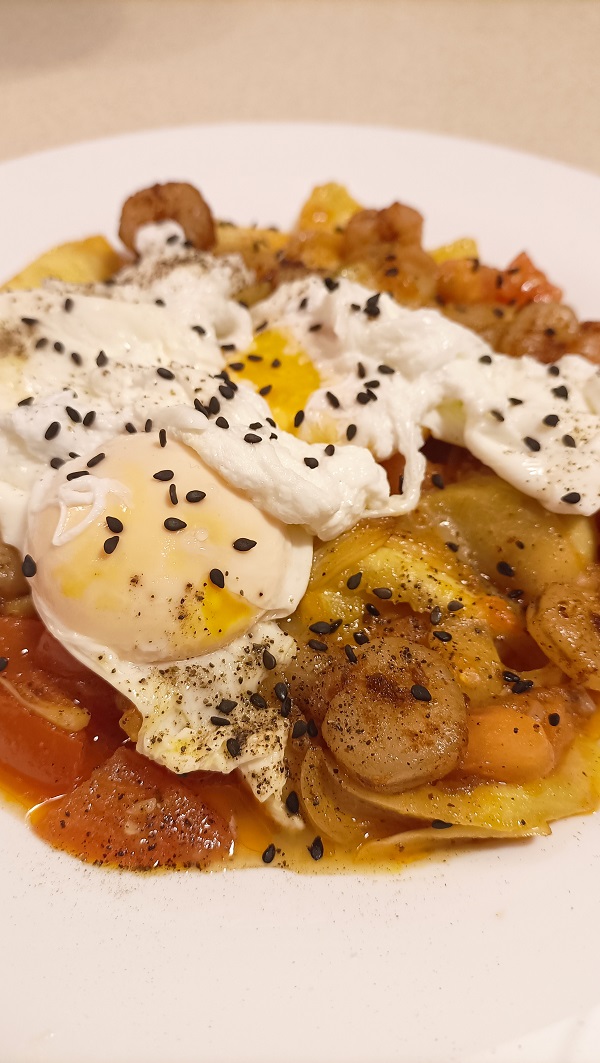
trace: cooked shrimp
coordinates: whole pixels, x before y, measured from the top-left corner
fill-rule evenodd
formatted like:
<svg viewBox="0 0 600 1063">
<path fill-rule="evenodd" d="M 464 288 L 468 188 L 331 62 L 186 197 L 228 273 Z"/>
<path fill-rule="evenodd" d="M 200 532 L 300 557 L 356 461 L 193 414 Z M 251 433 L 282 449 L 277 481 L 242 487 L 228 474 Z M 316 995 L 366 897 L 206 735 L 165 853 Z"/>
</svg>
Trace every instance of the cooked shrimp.
<svg viewBox="0 0 600 1063">
<path fill-rule="evenodd" d="M 527 355 L 547 364 L 552 362 L 574 349 L 578 332 L 578 324 L 574 313 L 570 308 L 562 304 L 550 302 L 532 302 L 520 309 L 499 338 L 498 348 L 500 352 L 519 357 Z"/>
<path fill-rule="evenodd" d="M 322 726 L 323 738 L 340 764 L 367 786 L 380 790 L 399 792 L 443 777 L 455 767 L 466 743 L 467 725 L 465 701 L 460 689 L 435 653 L 416 643 L 394 636 L 376 639 L 356 652 L 356 663 L 347 659 L 335 668 L 336 682 L 327 683 L 329 702 Z"/>
<path fill-rule="evenodd" d="M 210 209 L 199 191 L 190 184 L 182 182 L 171 182 L 164 184 L 156 184 L 150 188 L 142 189 L 127 199 L 122 209 L 119 232 L 119 236 L 124 245 L 135 252 L 135 236 L 141 226 L 151 223 L 172 220 L 180 224 L 187 240 L 200 250 L 208 250 L 214 246 L 216 239 L 216 232 L 213 217 Z"/>
<path fill-rule="evenodd" d="M 574 582 L 550 584 L 527 609 L 527 627 L 532 636 L 549 659 L 574 681 L 593 690 L 600 690 L 600 589 L 598 575 L 594 573 Z"/>
<path fill-rule="evenodd" d="M 396 202 L 382 210 L 367 210 L 359 211 L 350 218 L 345 230 L 342 244 L 344 257 L 348 262 L 362 258 L 366 252 L 376 249 L 381 250 L 381 245 L 421 246 L 424 217 L 411 207 Z"/>
<path fill-rule="evenodd" d="M 572 351 L 585 357 L 595 364 L 600 365 L 600 321 L 585 321 L 580 323 L 579 330 L 575 343 L 572 348 Z"/>
</svg>

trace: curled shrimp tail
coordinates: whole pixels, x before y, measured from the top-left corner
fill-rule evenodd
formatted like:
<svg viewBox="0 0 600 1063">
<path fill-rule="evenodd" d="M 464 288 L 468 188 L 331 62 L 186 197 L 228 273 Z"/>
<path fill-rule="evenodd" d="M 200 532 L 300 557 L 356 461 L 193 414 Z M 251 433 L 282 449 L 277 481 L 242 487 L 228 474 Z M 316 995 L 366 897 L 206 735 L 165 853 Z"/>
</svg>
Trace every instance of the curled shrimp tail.
<svg viewBox="0 0 600 1063">
<path fill-rule="evenodd" d="M 127 248 L 135 253 L 135 238 L 138 231 L 143 225 L 169 220 L 175 221 L 181 226 L 187 240 L 198 250 L 209 250 L 214 246 L 216 239 L 215 225 L 211 210 L 201 194 L 193 185 L 183 182 L 171 182 L 163 184 L 157 184 L 137 192 L 128 198 L 124 204 L 120 218 L 119 236 L 122 242 Z"/>
</svg>

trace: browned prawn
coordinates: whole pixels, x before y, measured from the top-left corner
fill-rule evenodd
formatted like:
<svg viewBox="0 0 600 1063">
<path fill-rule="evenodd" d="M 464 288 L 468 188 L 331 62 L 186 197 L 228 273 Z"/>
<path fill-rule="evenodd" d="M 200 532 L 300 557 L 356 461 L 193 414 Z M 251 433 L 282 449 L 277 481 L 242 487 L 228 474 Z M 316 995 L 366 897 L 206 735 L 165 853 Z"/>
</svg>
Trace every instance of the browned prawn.
<svg viewBox="0 0 600 1063">
<path fill-rule="evenodd" d="M 212 212 L 199 191 L 193 185 L 183 182 L 169 182 L 164 184 L 157 184 L 137 192 L 126 200 L 122 209 L 119 231 L 119 236 L 124 245 L 130 250 L 135 252 L 135 237 L 139 228 L 146 224 L 168 220 L 172 220 L 180 224 L 188 241 L 199 250 L 209 250 L 215 245 L 216 233 Z"/>
</svg>

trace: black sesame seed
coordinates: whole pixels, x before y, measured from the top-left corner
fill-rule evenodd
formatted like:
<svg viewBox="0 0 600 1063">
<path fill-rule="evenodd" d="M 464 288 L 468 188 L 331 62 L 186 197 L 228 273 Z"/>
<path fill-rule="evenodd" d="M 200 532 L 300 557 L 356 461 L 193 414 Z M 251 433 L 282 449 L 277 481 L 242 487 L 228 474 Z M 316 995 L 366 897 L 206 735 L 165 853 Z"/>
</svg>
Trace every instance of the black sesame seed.
<svg viewBox="0 0 600 1063">
<path fill-rule="evenodd" d="M 350 663 L 357 663 L 358 658 L 354 649 L 351 645 L 348 644 L 344 646 L 344 651 L 347 658 Z"/>
<path fill-rule="evenodd" d="M 229 422 L 222 416 L 218 416 L 215 423 L 219 427 L 223 429 L 229 429 Z"/>
<path fill-rule="evenodd" d="M 197 397 L 194 400 L 194 407 L 196 411 L 201 412 L 204 416 L 208 418 L 210 414 L 209 408 L 203 405 L 201 401 Z"/>
<path fill-rule="evenodd" d="M 85 428 L 90 427 L 94 423 L 96 416 L 96 411 L 89 411 L 83 418 L 82 424 Z"/>
<path fill-rule="evenodd" d="M 248 360 L 255 363 L 259 363 L 263 361 L 263 359 L 262 355 L 254 354 L 249 354 L 248 356 Z"/>
<path fill-rule="evenodd" d="M 244 537 L 240 537 L 233 542 L 233 548 L 237 551 L 242 552 L 246 552 L 252 549 L 257 545 L 257 541 Z"/>
<path fill-rule="evenodd" d="M 166 430 L 162 427 L 159 431 L 159 443 L 162 449 L 166 446 L 167 440 Z"/>
<path fill-rule="evenodd" d="M 553 414 L 549 414 L 543 418 L 543 424 L 547 426 L 554 427 L 559 423 L 559 419 L 558 415 Z"/>
<path fill-rule="evenodd" d="M 297 720 L 294 725 L 292 731 L 292 738 L 295 739 L 303 737 L 307 731 L 307 723 L 303 720 Z"/>
<path fill-rule="evenodd" d="M 80 470 L 78 471 L 74 471 L 67 474 L 66 479 L 67 481 L 71 481 L 89 475 L 89 472 L 86 470 Z"/>
<path fill-rule="evenodd" d="M 123 532 L 124 528 L 123 524 L 120 519 L 112 516 L 107 516 L 106 523 L 109 529 L 114 533 L 119 534 Z"/>
<path fill-rule="evenodd" d="M 372 617 L 376 617 L 380 616 L 380 610 L 372 603 L 366 603 L 365 609 Z"/>
<path fill-rule="evenodd" d="M 440 473 L 436 473 L 431 476 L 431 482 L 436 488 L 440 489 L 444 489 L 445 486 L 443 478 Z"/>
<path fill-rule="evenodd" d="M 429 617 L 430 621 L 434 626 L 440 623 L 442 618 L 442 611 L 440 607 L 436 606 L 431 612 Z"/>
<path fill-rule="evenodd" d="M 65 299 L 63 306 L 64 311 L 68 313 L 71 312 L 74 306 L 74 301 L 69 297 Z"/>
<path fill-rule="evenodd" d="M 512 690 L 514 694 L 519 694 L 524 693 L 531 689 L 534 684 L 532 680 L 524 680 L 520 679 L 512 685 Z"/>
<path fill-rule="evenodd" d="M 244 363 L 242 362 L 233 362 L 229 363 L 229 368 L 234 371 L 242 371 L 244 368 Z"/>
<path fill-rule="evenodd" d="M 206 334 L 206 330 L 200 325 L 193 325 L 192 327 L 191 325 L 191 330 L 196 332 L 197 334 L 201 336 L 205 336 Z"/>
<path fill-rule="evenodd" d="M 560 374 L 560 370 L 558 366 L 556 365 L 550 365 L 547 370 L 549 374 L 553 376 L 557 376 Z"/>
<path fill-rule="evenodd" d="M 70 406 L 66 406 L 65 410 L 71 421 L 75 423 L 81 423 L 81 414 L 77 410 Z"/>
<path fill-rule="evenodd" d="M 46 337 L 40 337 L 35 344 L 35 349 L 43 349 L 47 346 L 49 341 Z"/>
<path fill-rule="evenodd" d="M 75 459 L 79 457 L 80 456 L 78 453 L 74 452 L 69 452 L 69 457 L 73 459 Z"/>
<path fill-rule="evenodd" d="M 459 601 L 455 600 L 451 600 L 447 605 L 448 611 L 453 612 L 457 612 L 463 609 L 464 605 Z"/>
<path fill-rule="evenodd" d="M 144 431 L 145 433 L 149 433 L 152 431 L 153 427 L 153 423 L 152 419 L 148 418 L 145 423 L 144 426 Z"/>
<path fill-rule="evenodd" d="M 227 699 L 222 699 L 218 705 L 217 704 L 216 711 L 220 714 L 225 715 L 229 715 L 233 710 L 236 706 L 237 702 L 233 700 Z"/>
<path fill-rule="evenodd" d="M 216 396 L 212 396 L 208 404 L 208 409 L 210 414 L 215 415 L 219 413 L 220 409 L 220 403 Z"/>
<path fill-rule="evenodd" d="M 80 366 L 83 364 L 83 359 L 81 355 L 77 352 L 71 352 L 70 356 L 72 361 L 75 365 Z"/>
<path fill-rule="evenodd" d="M 387 364 L 382 364 L 378 366 L 378 372 L 384 375 L 390 375 L 395 373 L 395 369 Z"/>
<path fill-rule="evenodd" d="M 283 702 L 288 696 L 288 689 L 285 683 L 279 681 L 275 686 L 274 691 L 276 696 L 279 701 Z"/>
<path fill-rule="evenodd" d="M 560 721 L 560 714 L 557 712 L 553 712 L 548 715 L 548 722 L 551 726 L 555 727 L 559 725 Z"/>
<path fill-rule="evenodd" d="M 433 631 L 433 636 L 438 640 L 443 643 L 449 643 L 452 639 L 452 635 L 448 632 L 439 630 Z"/>
<path fill-rule="evenodd" d="M 375 595 L 380 599 L 389 600 L 392 596 L 393 591 L 389 588 L 381 587 L 379 588 L 374 588 L 372 592 Z"/>
<path fill-rule="evenodd" d="M 290 814 L 294 815 L 298 814 L 300 806 L 298 794 L 294 791 L 292 791 L 287 795 L 285 803 L 286 808 Z"/>
<path fill-rule="evenodd" d="M 282 700 L 280 711 L 281 717 L 286 718 L 290 717 L 292 706 L 292 702 L 290 697 L 286 695 L 286 698 Z"/>
<path fill-rule="evenodd" d="M 26 578 L 30 578 L 36 575 L 37 570 L 37 566 L 31 555 L 27 554 L 24 558 L 21 568 L 23 574 Z"/>
<path fill-rule="evenodd" d="M 108 363 L 108 358 L 105 352 L 102 349 L 98 354 L 96 358 L 96 365 L 101 368 L 106 366 Z"/>
<path fill-rule="evenodd" d="M 160 298 L 158 298 L 154 300 L 155 305 L 160 307 L 164 307 L 166 305 L 164 300 Z"/>
<path fill-rule="evenodd" d="M 64 353 L 65 348 L 63 343 L 59 341 L 58 341 L 53 344 L 53 348 L 56 352 L 61 354 Z"/>
<path fill-rule="evenodd" d="M 508 562 L 504 561 L 499 561 L 496 567 L 498 573 L 507 577 L 514 577 L 515 573 L 514 569 Z"/>
<path fill-rule="evenodd" d="M 503 414 L 499 410 L 493 409 L 489 412 L 499 423 L 504 422 L 505 419 Z"/>
<path fill-rule="evenodd" d="M 153 476 L 154 479 L 162 482 L 166 482 L 172 480 L 174 476 L 174 471 L 167 469 L 156 472 Z"/>
<path fill-rule="evenodd" d="M 359 392 L 356 397 L 359 404 L 364 405 L 368 404 L 370 400 L 370 396 L 369 392 Z"/>
<path fill-rule="evenodd" d="M 459 545 L 454 542 L 450 541 L 445 543 L 446 547 L 452 551 L 452 552 L 457 553 L 459 550 Z"/>
<path fill-rule="evenodd" d="M 326 391 L 326 398 L 332 408 L 337 409 L 341 406 L 338 398 L 330 391 Z"/>
<path fill-rule="evenodd" d="M 356 436 L 357 432 L 357 426 L 354 424 L 349 424 L 346 430 L 346 437 L 349 442 Z"/>
<path fill-rule="evenodd" d="M 324 280 L 324 284 L 328 291 L 333 292 L 339 288 L 339 282 L 330 277 L 326 277 Z"/>
<path fill-rule="evenodd" d="M 414 684 L 411 688 L 411 693 L 416 700 L 424 702 L 429 702 L 432 700 L 432 696 L 426 687 L 420 684 Z"/>
<path fill-rule="evenodd" d="M 325 635 L 331 633 L 331 626 L 329 622 L 323 621 L 318 621 L 308 626 L 309 630 L 319 635 Z"/>
<path fill-rule="evenodd" d="M 273 385 L 269 384 L 264 386 L 259 389 L 259 394 L 264 397 L 266 397 L 272 390 L 272 386 Z"/>
<path fill-rule="evenodd" d="M 362 631 L 358 631 L 353 634 L 353 637 L 357 645 L 361 646 L 366 644 L 370 641 L 368 636 L 366 632 Z"/>
<path fill-rule="evenodd" d="M 165 529 L 169 531 L 177 531 L 185 529 L 187 525 L 184 521 L 174 517 L 170 517 L 164 520 L 164 525 Z"/>
<path fill-rule="evenodd" d="M 568 399 L 569 395 L 568 390 L 563 384 L 554 388 L 552 388 L 552 392 L 555 396 L 559 398 Z"/>
<path fill-rule="evenodd" d="M 158 376 L 166 380 L 174 380 L 174 373 L 166 367 L 159 366 L 156 371 Z"/>
<path fill-rule="evenodd" d="M 308 721 L 307 728 L 307 734 L 312 738 L 318 737 L 318 727 L 315 721 L 312 719 Z"/>
<path fill-rule="evenodd" d="M 305 415 L 304 410 L 298 410 L 295 415 L 294 420 L 294 427 L 299 427 L 305 419 Z"/>
<path fill-rule="evenodd" d="M 206 497 L 206 493 L 202 491 L 198 490 L 192 490 L 186 493 L 186 500 L 190 503 L 197 503 L 201 501 Z"/>
<path fill-rule="evenodd" d="M 274 859 L 276 854 L 276 850 L 275 846 L 272 842 L 262 853 L 262 861 L 266 864 L 272 863 Z M 237 755 L 236 753 L 231 755 Z"/>
<path fill-rule="evenodd" d="M 573 491 L 567 493 L 561 497 L 561 501 L 567 504 L 576 504 L 580 502 L 581 498 L 580 493 Z"/>
<path fill-rule="evenodd" d="M 257 444 L 263 441 L 261 436 L 254 433 L 247 433 L 244 437 L 244 441 L 250 444 Z"/>
<path fill-rule="evenodd" d="M 357 362 L 357 374 L 359 378 L 364 380 L 366 378 L 367 372 L 365 367 L 362 362 Z"/>
<path fill-rule="evenodd" d="M 18 407 L 25 407 L 30 406 L 33 402 L 33 396 L 28 396 L 17 403 Z"/>
<path fill-rule="evenodd" d="M 510 397 L 508 401 L 513 406 L 517 406 L 522 405 L 524 400 L 514 397 Z"/>
<path fill-rule="evenodd" d="M 31 317 L 22 317 L 21 320 L 22 323 L 28 326 L 33 326 L 39 323 L 38 319 Z"/>
<path fill-rule="evenodd" d="M 528 448 L 533 452 L 539 452 L 541 449 L 541 445 L 538 440 L 532 437 L 527 436 L 522 440 Z"/>
<path fill-rule="evenodd" d="M 523 589 L 514 589 L 508 592 L 508 598 L 512 600 L 520 600 L 524 596 L 525 592 Z"/>
<path fill-rule="evenodd" d="M 213 584 L 221 589 L 225 587 L 225 580 L 223 572 L 216 568 L 212 568 L 209 573 L 209 579 Z"/>
<path fill-rule="evenodd" d="M 319 466 L 319 462 L 316 458 L 312 457 L 304 457 L 304 463 L 308 468 L 313 469 L 317 468 Z"/>
<path fill-rule="evenodd" d="M 262 429 L 263 426 L 261 422 L 254 422 L 249 425 L 250 430 L 255 431 L 261 429 Z"/>
<path fill-rule="evenodd" d="M 131 422 L 127 422 L 125 425 L 125 429 L 129 434 L 133 434 L 137 433 L 137 429 L 136 428 Z"/>
<path fill-rule="evenodd" d="M 523 541 L 519 540 L 515 540 L 515 544 L 518 549 L 525 549 L 525 544 Z"/>
<path fill-rule="evenodd" d="M 5 657 L 0 657 L 0 672 L 2 672 L 7 668 L 9 661 L 9 659 Z"/>
<path fill-rule="evenodd" d="M 360 571 L 350 576 L 346 582 L 348 589 L 352 590 L 356 589 L 360 585 L 362 578 L 363 573 Z"/>
<path fill-rule="evenodd" d="M 520 676 L 517 674 L 509 670 L 503 670 L 502 675 L 504 681 L 508 683 L 514 683 L 520 681 Z"/>
<path fill-rule="evenodd" d="M 434 829 L 447 829 L 452 827 L 453 825 L 452 823 L 438 819 L 433 819 L 430 826 Z"/>
<path fill-rule="evenodd" d="M 54 421 L 49 425 L 44 434 L 44 438 L 49 441 L 55 438 L 59 433 L 61 429 L 61 425 L 58 421 Z"/>
<path fill-rule="evenodd" d="M 101 461 L 105 459 L 105 454 L 102 452 L 96 455 L 89 460 L 86 464 L 88 468 L 92 468 L 99 464 Z"/>
<path fill-rule="evenodd" d="M 364 312 L 367 317 L 372 318 L 379 316 L 380 312 L 379 301 L 382 294 L 378 292 L 367 299 L 364 308 Z"/>
<path fill-rule="evenodd" d="M 279 368 L 282 364 L 280 359 L 276 358 L 271 362 L 271 367 L 274 368 Z"/>
<path fill-rule="evenodd" d="M 483 355 L 478 359 L 481 364 L 483 364 L 487 365 L 492 364 L 492 357 L 489 355 Z"/>
<path fill-rule="evenodd" d="M 335 452 L 335 447 L 333 444 L 329 444 L 325 447 L 324 451 L 325 455 L 329 456 L 333 456 Z"/>
<path fill-rule="evenodd" d="M 276 666 L 277 662 L 275 657 L 267 648 L 263 652 L 262 659 L 264 667 L 268 670 L 273 670 Z"/>
<path fill-rule="evenodd" d="M 327 648 L 326 644 L 319 640 L 315 639 L 309 639 L 308 644 L 309 648 L 316 652 L 326 652 Z"/>
<path fill-rule="evenodd" d="M 236 344 L 232 343 L 225 344 L 220 344 L 220 348 L 224 353 L 233 352 L 237 350 Z"/>
<path fill-rule="evenodd" d="M 170 501 L 172 505 L 178 505 L 178 499 L 177 492 L 175 484 L 171 483 L 169 486 L 169 495 Z"/>
<path fill-rule="evenodd" d="M 114 535 L 105 540 L 103 546 L 104 552 L 108 555 L 112 554 L 115 550 L 119 542 L 119 535 Z"/>
<path fill-rule="evenodd" d="M 354 312 L 358 312 L 362 309 L 361 308 L 360 304 L 355 303 L 351 303 L 350 305 L 350 309 Z"/>
<path fill-rule="evenodd" d="M 268 322 L 269 321 L 265 320 L 257 326 L 255 328 L 255 333 L 259 333 L 265 330 L 268 326 Z"/>
<path fill-rule="evenodd" d="M 229 738 L 226 743 L 226 747 L 230 755 L 234 758 L 239 756 L 241 752 L 241 745 L 239 739 L 235 738 Z"/>
<path fill-rule="evenodd" d="M 231 726 L 231 721 L 225 717 L 215 716 L 210 716 L 210 721 L 215 727 Z"/>
<path fill-rule="evenodd" d="M 54 469 L 58 469 L 65 464 L 65 460 L 59 457 L 53 457 L 50 462 L 50 466 Z"/>
<path fill-rule="evenodd" d="M 570 434 L 565 434 L 562 438 L 562 442 L 564 446 L 571 448 L 575 448 L 577 444 L 574 438 Z"/>
<path fill-rule="evenodd" d="M 320 323 L 315 323 L 310 326 L 309 327 L 308 331 L 312 333 L 316 333 L 322 329 L 322 324 Z"/>
<path fill-rule="evenodd" d="M 312 842 L 307 848 L 313 860 L 318 861 L 324 856 L 324 848 L 322 840 L 320 836 L 316 836 Z"/>
</svg>

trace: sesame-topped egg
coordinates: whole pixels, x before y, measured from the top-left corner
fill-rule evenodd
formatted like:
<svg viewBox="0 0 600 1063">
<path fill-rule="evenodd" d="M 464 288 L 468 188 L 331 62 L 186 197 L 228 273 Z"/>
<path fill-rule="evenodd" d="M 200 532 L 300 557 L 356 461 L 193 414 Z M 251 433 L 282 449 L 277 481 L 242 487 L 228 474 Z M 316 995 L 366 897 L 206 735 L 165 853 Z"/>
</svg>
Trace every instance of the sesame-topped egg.
<svg viewBox="0 0 600 1063">
<path fill-rule="evenodd" d="M 295 609 L 306 587 L 312 558 L 312 538 L 296 526 L 282 524 L 258 509 L 243 493 L 230 486 L 189 447 L 162 432 L 142 433 L 113 439 L 86 462 L 71 463 L 48 476 L 34 498 L 30 512 L 27 551 L 37 560 L 38 574 L 34 593 L 42 612 L 51 614 L 53 625 L 62 625 L 99 643 L 131 661 L 169 662 L 211 652 L 247 631 L 259 619 L 286 616 Z"/>
</svg>

